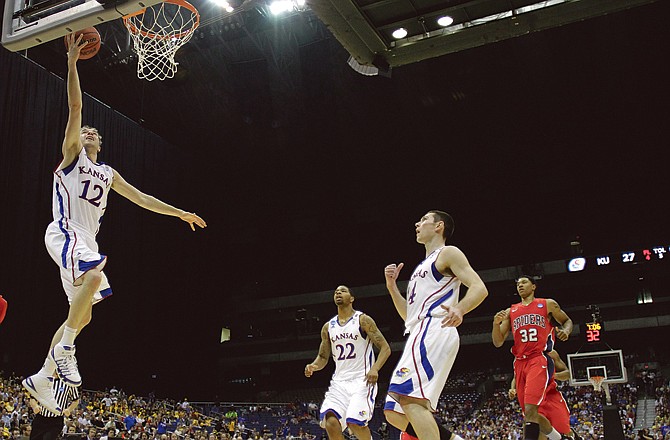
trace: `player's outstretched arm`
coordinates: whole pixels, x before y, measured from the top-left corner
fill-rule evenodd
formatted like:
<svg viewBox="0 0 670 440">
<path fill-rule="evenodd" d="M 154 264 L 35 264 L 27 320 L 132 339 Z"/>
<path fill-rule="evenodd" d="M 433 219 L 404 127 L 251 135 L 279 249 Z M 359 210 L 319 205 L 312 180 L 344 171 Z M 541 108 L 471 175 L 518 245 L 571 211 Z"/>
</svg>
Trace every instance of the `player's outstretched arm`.
<svg viewBox="0 0 670 440">
<path fill-rule="evenodd" d="M 328 360 L 331 356 L 331 345 L 329 336 L 328 331 L 328 327 L 329 323 L 327 321 L 322 328 L 321 333 L 321 341 L 318 353 L 315 359 L 312 363 L 306 365 L 305 368 L 304 373 L 306 377 L 311 377 L 314 372 L 322 369 L 327 365 Z"/>
<path fill-rule="evenodd" d="M 402 295 L 397 285 L 397 281 L 400 270 L 404 267 L 404 263 L 399 263 L 398 265 L 394 264 L 390 264 L 386 266 L 384 271 L 387 289 L 390 294 L 397 311 L 403 320 L 406 320 L 407 310 L 407 304 L 406 300 Z"/>
<path fill-rule="evenodd" d="M 69 114 L 62 146 L 62 152 L 65 165 L 69 165 L 79 153 L 82 147 L 80 140 L 80 133 L 82 122 L 82 95 L 77 68 L 77 62 L 81 49 L 87 43 L 82 41 L 83 33 L 75 39 L 74 34 L 68 34 L 66 38 L 67 55 L 68 59 L 67 91 Z"/>
<path fill-rule="evenodd" d="M 367 334 L 372 342 L 379 350 L 376 362 L 371 367 L 366 376 L 366 380 L 368 384 L 372 385 L 377 383 L 379 370 L 382 368 L 391 353 L 390 346 L 372 318 L 370 316 L 363 314 L 360 318 L 360 323 L 361 327 Z"/>
<path fill-rule="evenodd" d="M 556 334 L 559 340 L 564 341 L 568 340 L 569 336 L 573 329 L 573 323 L 569 316 L 564 312 L 556 301 L 552 299 L 546 299 L 548 313 L 562 326 L 556 329 Z"/>
<path fill-rule="evenodd" d="M 479 276 L 470 265 L 464 253 L 459 249 L 453 246 L 447 246 L 440 253 L 435 263 L 437 269 L 443 274 L 447 275 L 454 274 L 468 289 L 466 295 L 454 306 L 440 306 L 448 312 L 442 321 L 442 327 L 458 327 L 462 322 L 463 316 L 471 311 L 481 304 L 488 295 L 488 290 Z"/>
<path fill-rule="evenodd" d="M 497 312 L 493 319 L 492 336 L 492 341 L 495 347 L 499 348 L 503 345 L 509 333 L 510 329 L 510 319 L 509 321 L 510 308 Z"/>
<path fill-rule="evenodd" d="M 114 175 L 112 187 L 116 192 L 139 206 L 151 211 L 165 215 L 177 217 L 190 224 L 191 229 L 195 231 L 195 224 L 201 228 L 205 228 L 207 225 L 205 221 L 194 213 L 187 212 L 172 206 L 140 191 L 129 183 L 114 169 Z"/>
</svg>

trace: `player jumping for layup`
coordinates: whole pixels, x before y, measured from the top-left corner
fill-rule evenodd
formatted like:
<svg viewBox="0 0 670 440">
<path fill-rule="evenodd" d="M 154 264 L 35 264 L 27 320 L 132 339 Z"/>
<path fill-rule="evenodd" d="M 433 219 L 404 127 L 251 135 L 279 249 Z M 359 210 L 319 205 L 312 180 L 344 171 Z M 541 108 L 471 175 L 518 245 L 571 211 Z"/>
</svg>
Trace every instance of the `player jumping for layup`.
<svg viewBox="0 0 670 440">
<path fill-rule="evenodd" d="M 517 279 L 517 292 L 521 298 L 520 302 L 496 314 L 493 321 L 492 334 L 493 344 L 498 348 L 502 346 L 511 328 L 515 339 L 512 353 L 515 357 L 514 368 L 518 401 L 524 414 L 524 439 L 538 440 L 540 432 L 540 417 L 537 408 L 544 400 L 554 372 L 553 362 L 548 354 L 554 349 L 553 326 L 552 320 L 561 325 L 556 330 L 556 336 L 563 341 L 568 339 L 573 327 L 572 321 L 554 299 L 535 298 L 536 283 L 529 276 L 523 276 Z M 551 440 L 556 440 L 562 438 L 554 428 L 546 436 Z"/>
<path fill-rule="evenodd" d="M 348 287 L 342 285 L 335 290 L 334 299 L 339 313 L 323 326 L 321 333 L 322 339 L 317 356 L 314 361 L 306 366 L 304 372 L 306 377 L 311 377 L 314 372 L 324 368 L 332 354 L 336 368 L 320 410 L 321 426 L 326 429 L 329 440 L 345 440 L 342 431 L 348 427 L 359 440 L 371 440 L 371 433 L 367 425 L 373 414 L 377 388 L 378 372 L 391 354 L 389 345 L 371 317 L 353 309 L 354 297 Z M 371 343 L 380 350 L 376 362 Z"/>
<path fill-rule="evenodd" d="M 63 409 L 56 401 L 52 389 L 54 371 L 65 382 L 73 386 L 79 386 L 82 382 L 75 357 L 75 337 L 91 321 L 92 305 L 113 293 L 102 270 L 106 263 L 106 256 L 98 252 L 96 237 L 106 207 L 109 190 L 113 189 L 137 205 L 154 212 L 177 217 L 186 222 L 195 230 L 194 224 L 202 228 L 206 227 L 205 221 L 195 214 L 176 208 L 140 191 L 125 181 L 117 171 L 107 165 L 97 162 L 98 154 L 101 150 L 101 137 L 95 128 L 82 126 L 82 96 L 76 64 L 83 46 L 81 34 L 77 40 L 72 34 L 66 37 L 68 62 L 67 88 L 69 115 L 62 147 L 63 159 L 54 172 L 53 197 L 53 220 L 46 229 L 45 241 L 48 252 L 60 268 L 62 283 L 70 305 L 67 319 L 54 335 L 45 363 L 41 370 L 23 381 L 23 385 L 40 404 L 51 413 L 60 414 Z"/>
</svg>

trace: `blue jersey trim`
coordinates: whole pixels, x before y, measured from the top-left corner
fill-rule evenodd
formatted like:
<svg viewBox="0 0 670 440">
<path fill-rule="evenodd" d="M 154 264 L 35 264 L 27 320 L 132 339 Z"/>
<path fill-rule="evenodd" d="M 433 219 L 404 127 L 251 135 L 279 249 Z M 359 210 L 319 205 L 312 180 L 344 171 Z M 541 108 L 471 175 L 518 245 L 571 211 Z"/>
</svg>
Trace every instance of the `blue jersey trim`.
<svg viewBox="0 0 670 440">
<path fill-rule="evenodd" d="M 427 356 L 427 349 L 425 345 L 425 340 L 430 323 L 431 323 L 432 317 L 430 317 L 425 321 L 427 321 L 426 328 L 425 328 L 420 341 L 420 350 L 421 363 L 426 373 L 428 380 L 432 379 L 434 375 L 434 371 Z"/>
<path fill-rule="evenodd" d="M 79 156 L 76 157 L 68 166 L 61 169 L 61 170 L 64 174 L 65 175 L 69 174 L 75 167 L 78 162 L 79 158 Z"/>
<path fill-rule="evenodd" d="M 352 418 L 347 418 L 346 420 L 347 424 L 351 423 L 359 426 L 366 426 L 368 422 L 359 420 Z"/>
<path fill-rule="evenodd" d="M 555 370 L 555 364 L 552 358 L 545 353 L 543 353 L 544 357 L 546 358 L 547 364 L 547 369 L 548 375 L 550 378 L 554 376 Z"/>
<path fill-rule="evenodd" d="M 320 413 L 320 420 L 323 420 L 327 414 L 328 412 L 332 412 L 338 419 L 341 419 L 342 418 L 340 414 L 338 412 L 331 408 L 330 408 Z"/>
<path fill-rule="evenodd" d="M 435 280 L 439 282 L 443 277 L 444 279 L 444 275 L 439 272 L 435 265 L 435 261 L 431 264 L 431 268 L 432 274 L 435 279 Z"/>
<path fill-rule="evenodd" d="M 79 263 L 79 270 L 83 272 L 86 272 L 96 267 L 102 263 L 105 260 L 106 256 L 102 255 L 100 256 L 103 257 L 98 260 L 90 261 L 86 261 L 80 260 Z"/>
<path fill-rule="evenodd" d="M 102 298 L 105 298 L 112 295 L 112 291 L 111 286 L 110 288 L 104 289 L 99 292 Z"/>
<path fill-rule="evenodd" d="M 442 297 L 432 304 L 428 310 L 426 317 L 432 317 L 431 313 L 432 311 L 443 303 L 452 296 L 454 292 L 453 288 Z"/>
<path fill-rule="evenodd" d="M 396 393 L 400 395 L 410 395 L 414 388 L 411 378 L 406 381 L 402 383 L 398 384 L 393 383 L 389 384 L 388 392 L 392 392 Z"/>
<path fill-rule="evenodd" d="M 393 401 L 386 401 L 383 408 L 386 412 L 386 410 L 395 411 L 395 408 L 397 404 L 397 402 Z"/>
<path fill-rule="evenodd" d="M 61 254 L 62 266 L 67 269 L 67 254 L 69 246 L 70 240 L 69 234 L 63 225 L 64 213 L 64 207 L 62 195 L 60 194 L 59 185 L 60 184 L 56 183 L 56 192 L 58 201 L 59 211 L 61 215 L 58 224 L 61 231 L 65 236 L 65 243 L 62 250 Z"/>
</svg>

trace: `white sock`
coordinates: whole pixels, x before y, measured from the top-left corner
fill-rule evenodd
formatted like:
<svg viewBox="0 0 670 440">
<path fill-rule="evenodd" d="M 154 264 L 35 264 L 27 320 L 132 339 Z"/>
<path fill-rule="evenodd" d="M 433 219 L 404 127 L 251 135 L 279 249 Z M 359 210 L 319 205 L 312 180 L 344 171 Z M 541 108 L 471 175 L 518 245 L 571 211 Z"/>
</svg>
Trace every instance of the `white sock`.
<svg viewBox="0 0 670 440">
<path fill-rule="evenodd" d="M 453 434 L 453 439 L 451 440 L 464 440 L 461 436 L 451 433 Z"/>
<path fill-rule="evenodd" d="M 61 345 L 66 345 L 70 346 L 74 344 L 74 341 L 77 335 L 77 330 L 69 327 L 65 325 L 62 338 L 60 342 Z"/>
<path fill-rule="evenodd" d="M 561 440 L 562 436 L 552 427 L 552 431 L 548 434 L 546 434 L 546 437 L 550 440 Z"/>
</svg>

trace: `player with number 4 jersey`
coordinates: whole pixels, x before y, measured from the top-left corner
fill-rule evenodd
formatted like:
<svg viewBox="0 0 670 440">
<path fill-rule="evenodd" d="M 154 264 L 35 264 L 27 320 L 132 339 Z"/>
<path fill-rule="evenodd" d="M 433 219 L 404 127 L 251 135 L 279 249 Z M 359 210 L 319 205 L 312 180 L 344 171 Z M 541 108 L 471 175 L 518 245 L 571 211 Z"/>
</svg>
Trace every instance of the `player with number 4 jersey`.
<svg viewBox="0 0 670 440">
<path fill-rule="evenodd" d="M 335 370 L 328 390 L 325 395 L 320 412 L 321 426 L 326 430 L 330 440 L 344 440 L 342 432 L 348 427 L 359 440 L 371 440 L 371 434 L 368 425 L 374 411 L 377 388 L 378 372 L 390 355 L 390 347 L 372 318 L 361 312 L 353 309 L 354 297 L 348 287 L 341 285 L 334 291 L 334 301 L 338 308 L 338 314 L 323 326 L 321 333 L 322 339 L 317 356 L 313 362 L 305 366 L 305 377 L 311 377 L 314 372 L 323 369 L 332 355 L 335 365 Z M 379 349 L 379 355 L 376 361 L 372 345 Z"/>
<path fill-rule="evenodd" d="M 502 346 L 511 329 L 513 333 L 514 343 L 511 351 L 515 358 L 514 365 L 517 398 L 524 414 L 524 440 L 528 439 L 537 440 L 540 433 L 540 421 L 538 407 L 544 400 L 554 372 L 554 364 L 548 354 L 554 349 L 554 328 L 557 338 L 563 341 L 567 340 L 573 328 L 572 321 L 554 299 L 535 298 L 536 283 L 529 276 L 523 276 L 517 279 L 517 291 L 521 298 L 520 302 L 496 314 L 493 321 L 492 336 L 493 344 L 498 348 Z M 549 427 L 551 432 L 542 432 L 551 440 L 560 439 L 560 434 Z"/>
</svg>

